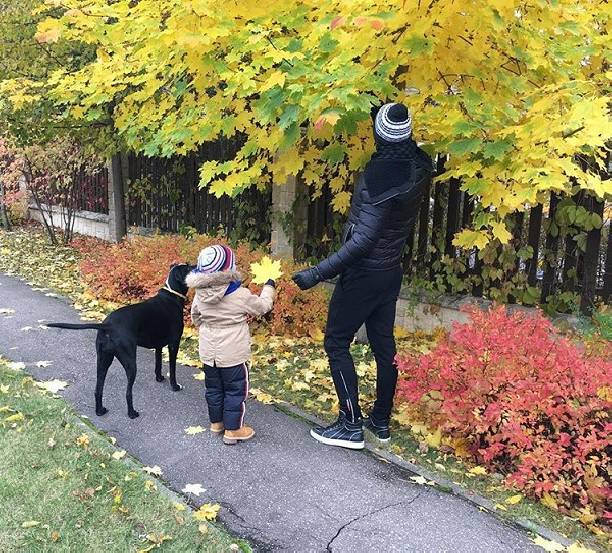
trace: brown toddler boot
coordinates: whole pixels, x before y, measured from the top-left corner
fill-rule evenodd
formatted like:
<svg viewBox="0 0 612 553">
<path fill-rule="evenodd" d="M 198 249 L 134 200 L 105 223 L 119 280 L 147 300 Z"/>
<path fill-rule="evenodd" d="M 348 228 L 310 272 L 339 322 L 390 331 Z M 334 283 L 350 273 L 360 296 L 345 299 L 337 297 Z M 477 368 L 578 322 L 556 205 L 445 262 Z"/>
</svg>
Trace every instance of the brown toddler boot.
<svg viewBox="0 0 612 553">
<path fill-rule="evenodd" d="M 218 434 L 224 431 L 224 423 L 222 422 L 217 422 L 215 423 L 211 423 L 210 427 L 210 431 L 213 433 Z"/>
<path fill-rule="evenodd" d="M 255 435 L 255 431 L 250 426 L 243 425 L 242 427 L 236 430 L 225 430 L 223 440 L 226 445 L 236 445 L 240 441 L 245 441 L 251 439 Z"/>
</svg>

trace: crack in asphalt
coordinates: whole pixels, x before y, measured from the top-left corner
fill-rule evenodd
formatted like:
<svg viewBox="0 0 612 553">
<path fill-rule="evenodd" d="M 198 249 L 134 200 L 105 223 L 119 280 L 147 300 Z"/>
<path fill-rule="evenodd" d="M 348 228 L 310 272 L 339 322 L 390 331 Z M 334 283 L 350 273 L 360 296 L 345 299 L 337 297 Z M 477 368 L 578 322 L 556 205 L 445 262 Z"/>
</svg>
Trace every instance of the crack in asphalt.
<svg viewBox="0 0 612 553">
<path fill-rule="evenodd" d="M 359 521 L 390 508 L 405 504 L 405 505 L 409 505 L 413 503 L 420 497 L 422 492 L 418 492 L 414 497 L 407 501 L 402 501 L 385 506 L 374 510 L 359 516 L 349 521 L 340 527 L 336 533 L 331 540 L 327 543 L 326 551 L 331 553 L 333 551 L 332 546 L 333 542 L 337 539 L 342 532 L 344 530 L 355 522 Z"/>
</svg>

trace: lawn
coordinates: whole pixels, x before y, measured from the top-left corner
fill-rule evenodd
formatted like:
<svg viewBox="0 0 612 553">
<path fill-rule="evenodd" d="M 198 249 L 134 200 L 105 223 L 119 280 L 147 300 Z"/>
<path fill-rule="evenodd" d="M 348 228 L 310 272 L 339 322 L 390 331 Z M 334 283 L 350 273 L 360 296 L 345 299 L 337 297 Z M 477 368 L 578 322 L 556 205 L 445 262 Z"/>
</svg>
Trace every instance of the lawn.
<svg viewBox="0 0 612 553">
<path fill-rule="evenodd" d="M 190 551 L 211 552 L 247 549 L 215 523 L 196 519 L 187 505 L 164 495 L 161 483 L 144 472 L 140 466 L 123 452 L 114 448 L 110 440 L 82 422 L 64 401 L 40 389 L 30 377 L 0 358 L 0 524 L 0 551 L 24 550 L 30 552 L 55 551 L 150 551 L 162 545 L 164 551 Z"/>
</svg>

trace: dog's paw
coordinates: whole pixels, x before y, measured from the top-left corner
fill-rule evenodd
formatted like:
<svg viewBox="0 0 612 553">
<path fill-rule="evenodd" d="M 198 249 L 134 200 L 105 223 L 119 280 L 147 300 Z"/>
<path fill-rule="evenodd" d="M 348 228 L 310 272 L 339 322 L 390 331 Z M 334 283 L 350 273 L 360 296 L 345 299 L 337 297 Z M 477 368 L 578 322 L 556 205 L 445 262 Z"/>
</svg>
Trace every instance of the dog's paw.
<svg viewBox="0 0 612 553">
<path fill-rule="evenodd" d="M 138 417 L 140 412 L 134 411 L 130 413 L 128 413 L 128 415 L 130 419 L 134 419 Z"/>
<path fill-rule="evenodd" d="M 183 388 L 183 386 L 179 384 L 177 384 L 172 386 L 173 391 L 181 391 Z"/>
<path fill-rule="evenodd" d="M 96 414 L 97 416 L 101 416 L 105 415 L 108 411 L 108 409 L 104 407 L 103 407 L 100 409 L 96 410 Z"/>
<path fill-rule="evenodd" d="M 156 380 L 157 382 L 161 382 L 165 381 L 165 377 L 161 375 L 157 376 L 156 375 Z"/>
</svg>

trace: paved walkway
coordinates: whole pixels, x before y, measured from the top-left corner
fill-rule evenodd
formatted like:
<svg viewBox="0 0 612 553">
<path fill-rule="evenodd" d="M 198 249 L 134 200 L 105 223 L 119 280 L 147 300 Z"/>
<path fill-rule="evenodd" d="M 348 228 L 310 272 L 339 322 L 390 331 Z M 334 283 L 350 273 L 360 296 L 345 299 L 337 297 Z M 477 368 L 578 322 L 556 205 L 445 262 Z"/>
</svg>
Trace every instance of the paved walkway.
<svg viewBox="0 0 612 553">
<path fill-rule="evenodd" d="M 73 331 L 39 328 L 40 321 L 80 322 L 79 316 L 66 299 L 45 296 L 19 280 L 0 274 L 0 308 L 14 308 L 14 315 L 0 315 L 0 355 L 26 363 L 26 370 L 39 379 L 59 378 L 70 383 L 62 395 L 101 429 L 117 439 L 117 444 L 148 465 L 162 467 L 164 480 L 178 492 L 187 484 L 200 484 L 207 490 L 194 503 L 216 502 L 222 505 L 220 519 L 232 532 L 249 540 L 256 551 L 335 552 L 516 552 L 540 551 L 527 536 L 457 497 L 409 481 L 409 473 L 366 454 L 322 446 L 310 438 L 308 424 L 255 401 L 248 401 L 247 420 L 259 433 L 253 441 L 229 448 L 209 432 L 188 437 L 183 430 L 190 425 L 208 426 L 202 381 L 193 380 L 194 368 L 178 367 L 178 379 L 185 389 L 172 393 L 167 380 L 160 384 L 154 379 L 154 355 L 148 350 L 138 350 L 138 376 L 134 388 L 134 403 L 141 416 L 134 420 L 127 419 L 125 397 L 125 373 L 117 361 L 110 369 L 105 389 L 105 405 L 110 412 L 102 418 L 94 414 L 95 358 L 95 331 Z M 36 368 L 36 362 L 52 361 L 48 368 Z"/>
</svg>

